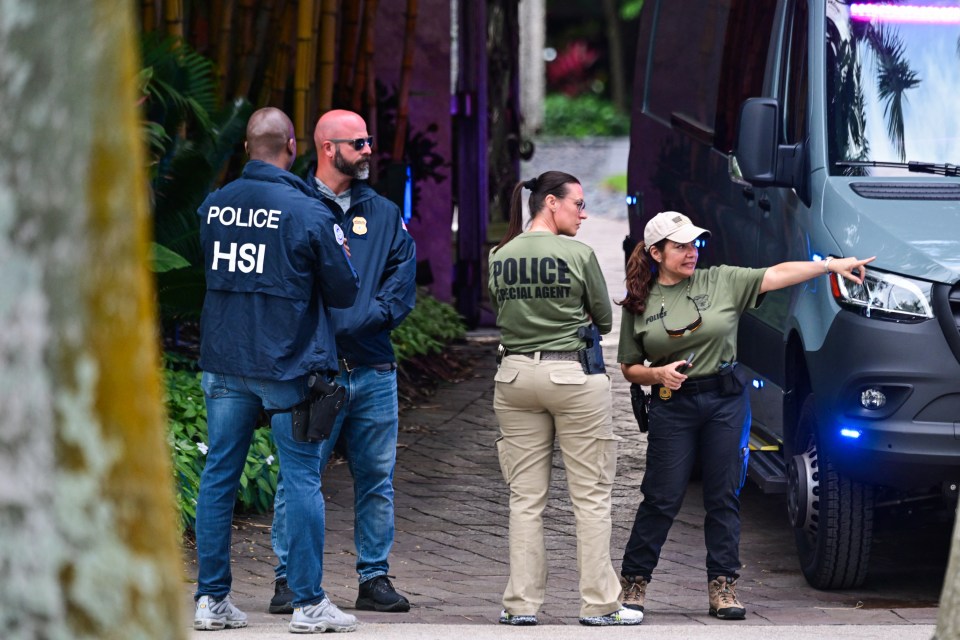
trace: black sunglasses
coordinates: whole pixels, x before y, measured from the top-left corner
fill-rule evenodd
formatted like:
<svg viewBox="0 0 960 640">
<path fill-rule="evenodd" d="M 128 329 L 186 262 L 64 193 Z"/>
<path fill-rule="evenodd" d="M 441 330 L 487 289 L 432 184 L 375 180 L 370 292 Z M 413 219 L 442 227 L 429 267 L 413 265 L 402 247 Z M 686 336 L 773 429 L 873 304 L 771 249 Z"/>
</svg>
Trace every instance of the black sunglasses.
<svg viewBox="0 0 960 640">
<path fill-rule="evenodd" d="M 356 151 L 361 151 L 364 147 L 364 145 L 369 145 L 372 150 L 373 138 L 374 137 L 370 136 L 364 138 L 364 137 L 353 139 L 328 139 L 328 141 L 335 143 L 351 143 L 353 147 Z"/>
<path fill-rule="evenodd" d="M 671 338 L 680 338 L 688 331 L 692 333 L 701 327 L 703 320 L 698 307 L 693 299 L 688 294 L 686 297 L 694 306 L 697 311 L 698 317 L 697 319 L 682 329 L 671 329 L 667 328 L 663 318 L 665 311 L 664 305 L 662 302 L 660 316 L 661 322 L 667 334 Z"/>
</svg>

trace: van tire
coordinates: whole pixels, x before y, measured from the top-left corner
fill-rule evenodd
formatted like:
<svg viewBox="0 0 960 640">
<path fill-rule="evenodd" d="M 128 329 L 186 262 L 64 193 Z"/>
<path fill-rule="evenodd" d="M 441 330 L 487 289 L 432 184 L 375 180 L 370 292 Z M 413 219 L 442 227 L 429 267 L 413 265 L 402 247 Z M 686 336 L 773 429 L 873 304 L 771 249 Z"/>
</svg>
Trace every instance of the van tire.
<svg viewBox="0 0 960 640">
<path fill-rule="evenodd" d="M 804 465 L 812 482 L 788 482 L 791 516 L 794 520 L 797 505 L 808 510 L 806 524 L 794 521 L 796 546 L 803 574 L 810 585 L 818 589 L 840 589 L 861 587 L 866 577 L 872 540 L 874 508 L 874 489 L 872 485 L 853 481 L 839 474 L 826 451 L 816 445 L 819 437 L 812 393 L 805 401 L 800 413 L 794 451 L 798 453 L 791 462 L 791 471 L 797 474 L 799 465 Z M 797 495 L 806 486 L 805 495 Z"/>
</svg>

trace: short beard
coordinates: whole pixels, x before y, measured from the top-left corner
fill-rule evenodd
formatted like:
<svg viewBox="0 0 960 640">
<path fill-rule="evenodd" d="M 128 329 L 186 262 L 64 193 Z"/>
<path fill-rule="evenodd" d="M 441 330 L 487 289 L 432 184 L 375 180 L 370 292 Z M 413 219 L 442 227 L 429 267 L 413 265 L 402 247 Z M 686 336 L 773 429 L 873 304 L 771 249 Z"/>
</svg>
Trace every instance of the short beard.
<svg viewBox="0 0 960 640">
<path fill-rule="evenodd" d="M 343 156 L 338 147 L 335 152 L 334 163 L 334 167 L 343 174 L 354 179 L 365 180 L 369 178 L 370 170 L 370 160 L 366 157 L 362 157 L 353 163 L 349 163 Z"/>
</svg>

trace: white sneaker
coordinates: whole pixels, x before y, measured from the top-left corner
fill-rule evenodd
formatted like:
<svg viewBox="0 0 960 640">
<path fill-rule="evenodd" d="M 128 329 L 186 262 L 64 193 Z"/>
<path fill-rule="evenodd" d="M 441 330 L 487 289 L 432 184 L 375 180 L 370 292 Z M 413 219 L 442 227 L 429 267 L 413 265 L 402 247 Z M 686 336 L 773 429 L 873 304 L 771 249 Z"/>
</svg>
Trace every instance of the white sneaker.
<svg viewBox="0 0 960 640">
<path fill-rule="evenodd" d="M 611 613 L 599 616 L 581 617 L 579 620 L 580 624 L 591 626 L 638 625 L 642 622 L 644 616 L 643 612 L 621 607 L 620 609 Z"/>
<path fill-rule="evenodd" d="M 228 595 L 221 600 L 217 600 L 211 596 L 205 595 L 197 599 L 194 623 L 194 630 L 221 630 L 225 628 L 241 628 L 247 626 L 247 615 L 233 605 Z"/>
<path fill-rule="evenodd" d="M 343 612 L 326 597 L 321 602 L 303 607 L 295 607 L 289 627 L 290 633 L 322 633 L 327 631 L 342 632 L 350 632 L 356 630 L 358 623 L 354 616 Z"/>
</svg>

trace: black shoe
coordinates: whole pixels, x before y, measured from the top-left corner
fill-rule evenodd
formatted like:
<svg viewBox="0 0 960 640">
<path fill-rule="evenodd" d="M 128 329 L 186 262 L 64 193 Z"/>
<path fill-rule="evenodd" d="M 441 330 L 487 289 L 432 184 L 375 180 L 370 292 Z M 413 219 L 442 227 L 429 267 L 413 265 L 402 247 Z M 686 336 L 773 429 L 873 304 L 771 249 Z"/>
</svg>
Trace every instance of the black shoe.
<svg viewBox="0 0 960 640">
<path fill-rule="evenodd" d="M 272 614 L 289 614 L 293 613 L 292 603 L 294 596 L 288 585 L 286 578 L 278 578 L 275 583 L 275 593 L 270 603 L 268 611 Z"/>
<path fill-rule="evenodd" d="M 360 610 L 368 610 L 384 612 L 407 612 L 411 608 L 408 599 L 397 593 L 387 575 L 382 575 L 360 583 L 358 598 L 356 602 L 356 608 Z"/>
</svg>

